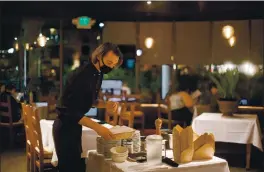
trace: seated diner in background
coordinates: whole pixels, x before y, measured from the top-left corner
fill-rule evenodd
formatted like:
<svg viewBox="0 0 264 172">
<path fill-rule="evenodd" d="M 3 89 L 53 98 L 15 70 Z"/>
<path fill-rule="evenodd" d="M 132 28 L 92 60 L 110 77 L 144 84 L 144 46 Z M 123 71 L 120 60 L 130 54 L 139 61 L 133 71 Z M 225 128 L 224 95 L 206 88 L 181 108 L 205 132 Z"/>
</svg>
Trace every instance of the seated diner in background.
<svg viewBox="0 0 264 172">
<path fill-rule="evenodd" d="M 21 120 L 21 104 L 16 100 L 14 96 L 16 93 L 16 89 L 15 85 L 11 84 L 6 85 L 6 87 L 5 92 L 1 93 L 0 98 L 0 102 L 7 102 L 9 96 L 10 98 L 11 107 L 12 111 L 12 118 L 13 122 L 19 122 L 17 121 Z M 0 107 L 0 111 L 2 111 L 7 112 L 8 108 L 7 110 L 6 107 Z M 2 117 L 1 120 L 1 122 L 9 122 L 7 118 Z"/>
<path fill-rule="evenodd" d="M 181 78 L 179 80 L 179 85 L 177 91 L 172 93 L 172 94 L 167 97 L 167 102 L 171 103 L 170 104 L 171 111 L 172 115 L 172 120 L 180 121 L 184 121 L 188 127 L 189 125 L 190 127 L 193 117 L 193 108 L 195 104 L 195 100 L 192 97 L 190 93 L 191 93 L 192 88 L 190 88 L 191 83 L 190 82 L 191 77 L 186 75 L 187 76 L 181 76 Z M 163 117 L 166 114 L 162 114 Z"/>
</svg>

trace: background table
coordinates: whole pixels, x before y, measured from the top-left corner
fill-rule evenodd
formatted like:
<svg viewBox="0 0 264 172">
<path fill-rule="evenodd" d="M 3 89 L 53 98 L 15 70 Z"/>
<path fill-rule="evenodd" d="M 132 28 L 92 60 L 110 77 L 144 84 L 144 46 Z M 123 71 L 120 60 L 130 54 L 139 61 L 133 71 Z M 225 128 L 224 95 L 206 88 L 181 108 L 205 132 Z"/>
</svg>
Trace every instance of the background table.
<svg viewBox="0 0 264 172">
<path fill-rule="evenodd" d="M 53 122 L 55 121 L 51 120 L 42 120 L 41 119 L 40 124 L 42 135 L 42 140 L 44 148 L 50 152 L 53 152 L 52 160 L 52 164 L 55 166 L 57 166 L 58 159 L 56 154 L 53 137 L 52 132 Z M 88 157 L 88 153 L 87 155 L 88 150 L 95 150 L 96 148 L 96 139 L 98 135 L 95 131 L 89 128 L 85 127 L 83 127 L 82 130 L 82 146 L 83 150 L 82 157 Z M 102 125 L 108 128 L 111 128 L 112 126 L 108 124 L 104 124 Z M 99 121 L 94 119 L 93 119 L 95 121 Z"/>
<path fill-rule="evenodd" d="M 247 144 L 246 168 L 250 168 L 250 164 L 251 144 L 252 144 L 260 150 L 263 151 L 261 139 L 262 138 L 261 131 L 257 115 L 247 115 L 245 114 L 235 115 L 231 117 L 224 116 L 220 113 L 203 113 L 203 114 L 194 119 L 192 126 L 194 131 L 198 134 L 202 134 L 206 132 L 209 133 L 214 133 L 215 141 L 220 142 L 232 143 Z"/>
<path fill-rule="evenodd" d="M 95 151 L 90 151 L 87 163 L 87 169 L 86 167 L 87 172 L 93 171 L 100 172 L 135 172 L 139 171 L 144 172 L 148 171 L 149 172 L 187 172 L 185 171 L 192 172 L 229 172 L 229 169 L 227 161 L 223 159 L 216 157 L 212 157 L 214 158 L 210 160 L 200 161 L 195 161 L 188 163 L 179 165 L 177 168 L 171 167 L 165 164 L 163 164 L 160 166 L 148 166 L 147 163 L 143 163 L 129 162 L 127 161 L 123 163 L 115 163 L 110 160 L 105 160 L 103 156 L 96 153 L 98 152 Z M 167 157 L 172 157 L 172 151 L 170 150 L 168 151 L 167 152 Z M 168 169 L 160 169 L 156 167 L 165 167 Z"/>
</svg>

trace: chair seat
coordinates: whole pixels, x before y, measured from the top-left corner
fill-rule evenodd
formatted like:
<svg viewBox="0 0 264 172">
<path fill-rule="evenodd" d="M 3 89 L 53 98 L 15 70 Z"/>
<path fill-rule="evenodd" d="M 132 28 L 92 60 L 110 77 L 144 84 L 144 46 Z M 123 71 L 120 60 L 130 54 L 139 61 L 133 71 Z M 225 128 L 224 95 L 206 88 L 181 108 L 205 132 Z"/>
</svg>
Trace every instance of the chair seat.
<svg viewBox="0 0 264 172">
<path fill-rule="evenodd" d="M 50 158 L 51 159 L 53 155 L 53 152 L 52 152 L 45 150 L 45 147 L 44 149 L 44 158 L 46 159 Z"/>
<path fill-rule="evenodd" d="M 24 121 L 20 121 L 12 123 L 12 126 L 15 127 L 19 126 L 24 125 L 23 122 Z M 11 127 L 10 123 L 6 123 L 0 122 L 0 126 L 5 127 Z"/>
<path fill-rule="evenodd" d="M 43 167 L 46 168 L 54 168 L 54 167 L 51 163 L 51 159 L 44 159 L 43 162 Z M 36 166 L 39 167 L 40 167 L 40 162 L 38 159 L 36 162 Z"/>
<path fill-rule="evenodd" d="M 46 150 L 48 149 L 44 147 L 44 158 L 47 159 L 51 159 L 53 155 L 53 152 Z M 35 149 L 38 154 L 40 154 L 40 150 L 36 147 Z"/>
</svg>

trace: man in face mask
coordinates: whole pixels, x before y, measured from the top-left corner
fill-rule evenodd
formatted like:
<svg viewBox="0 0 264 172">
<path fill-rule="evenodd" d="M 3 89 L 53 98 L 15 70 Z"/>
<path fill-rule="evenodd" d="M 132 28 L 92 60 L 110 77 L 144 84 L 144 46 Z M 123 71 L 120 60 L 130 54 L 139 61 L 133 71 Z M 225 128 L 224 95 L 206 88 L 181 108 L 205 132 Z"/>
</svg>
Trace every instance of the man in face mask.
<svg viewBox="0 0 264 172">
<path fill-rule="evenodd" d="M 114 139 L 114 135 L 108 129 L 86 117 L 84 114 L 88 112 L 92 106 L 99 108 L 106 108 L 112 112 L 116 112 L 118 108 L 118 104 L 115 102 L 103 102 L 103 100 L 97 101 L 96 100 L 102 84 L 103 74 L 109 73 L 113 69 L 122 64 L 122 54 L 117 46 L 111 43 L 104 43 L 97 48 L 93 53 L 89 63 L 83 65 L 70 73 L 66 82 L 65 88 L 57 106 L 58 116 L 53 125 L 53 133 L 56 151 L 58 158 L 58 167 L 60 172 L 73 172 L 71 171 L 81 172 L 85 172 L 85 164 L 81 157 L 82 150 L 81 146 L 82 126 L 88 127 L 92 129 L 105 139 L 108 140 Z"/>
</svg>

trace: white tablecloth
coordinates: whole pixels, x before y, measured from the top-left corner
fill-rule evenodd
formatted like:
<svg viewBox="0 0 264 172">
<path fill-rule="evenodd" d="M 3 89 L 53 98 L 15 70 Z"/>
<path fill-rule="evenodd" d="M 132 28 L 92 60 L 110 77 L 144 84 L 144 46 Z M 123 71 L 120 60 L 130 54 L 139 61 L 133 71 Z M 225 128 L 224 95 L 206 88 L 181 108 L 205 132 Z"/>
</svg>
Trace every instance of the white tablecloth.
<svg viewBox="0 0 264 172">
<path fill-rule="evenodd" d="M 87 163 L 87 169 L 86 167 L 87 172 L 135 172 L 139 171 L 144 172 L 194 172 L 230 172 L 229 169 L 227 161 L 223 159 L 216 157 L 212 157 L 214 158 L 210 160 L 200 161 L 195 161 L 188 163 L 179 165 L 177 168 L 168 166 L 169 165 L 163 164 L 162 164 L 158 166 L 150 166 L 146 164 L 148 163 L 143 163 L 129 162 L 127 161 L 123 163 L 115 163 L 110 160 L 105 160 L 103 156 L 96 153 L 96 151 L 90 151 Z M 167 151 L 167 157 L 172 157 L 172 151 L 170 150 L 171 151 Z"/>
<path fill-rule="evenodd" d="M 263 151 L 261 140 L 262 136 L 260 127 L 257 115 L 244 115 L 246 114 L 235 115 L 231 117 L 222 116 L 222 114 L 220 113 L 203 113 L 203 114 L 194 119 L 192 126 L 194 131 L 198 134 L 202 134 L 206 132 L 209 133 L 213 133 L 215 138 L 215 141 L 222 142 L 232 143 L 247 144 L 252 144 L 256 147 Z"/>
<path fill-rule="evenodd" d="M 52 160 L 52 164 L 55 166 L 57 166 L 58 159 L 56 154 L 55 149 L 53 137 L 52 132 L 53 122 L 55 121 L 51 120 L 42 120 L 41 119 L 40 124 L 42 135 L 42 139 L 43 145 L 47 151 L 53 152 Z M 82 157 L 88 157 L 88 156 L 87 152 L 90 150 L 95 150 L 96 148 L 96 139 L 98 135 L 97 134 L 95 131 L 89 128 L 85 127 L 83 127 L 82 130 L 82 146 L 83 150 Z M 108 124 L 104 124 L 102 125 L 108 128 L 111 128 L 112 126 Z"/>
</svg>

